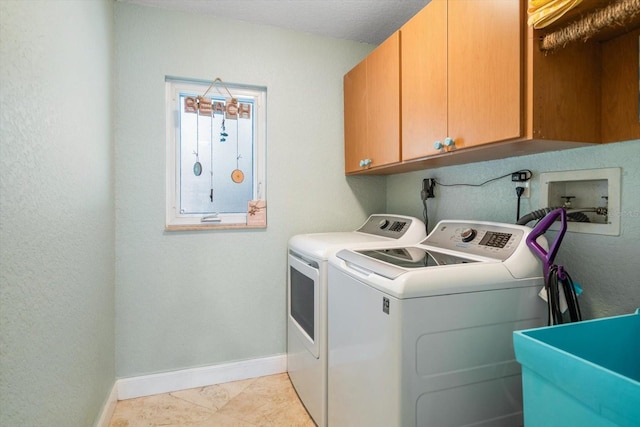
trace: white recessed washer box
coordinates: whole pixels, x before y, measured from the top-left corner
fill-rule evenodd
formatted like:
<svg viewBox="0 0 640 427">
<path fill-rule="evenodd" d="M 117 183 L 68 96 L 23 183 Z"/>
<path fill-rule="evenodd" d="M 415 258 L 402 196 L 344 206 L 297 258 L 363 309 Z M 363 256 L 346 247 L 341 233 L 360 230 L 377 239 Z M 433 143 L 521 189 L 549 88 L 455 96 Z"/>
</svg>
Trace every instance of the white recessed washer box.
<svg viewBox="0 0 640 427">
<path fill-rule="evenodd" d="M 567 230 L 573 232 L 609 235 L 620 235 L 620 196 L 621 168 L 605 168 L 600 169 L 548 172 L 540 173 L 540 207 L 562 207 L 569 199 L 570 205 L 567 209 L 608 207 L 608 215 L 599 215 L 593 212 L 582 212 L 589 218 L 591 222 L 578 222 L 568 221 Z M 550 229 L 559 230 L 559 224 L 555 223 Z"/>
</svg>

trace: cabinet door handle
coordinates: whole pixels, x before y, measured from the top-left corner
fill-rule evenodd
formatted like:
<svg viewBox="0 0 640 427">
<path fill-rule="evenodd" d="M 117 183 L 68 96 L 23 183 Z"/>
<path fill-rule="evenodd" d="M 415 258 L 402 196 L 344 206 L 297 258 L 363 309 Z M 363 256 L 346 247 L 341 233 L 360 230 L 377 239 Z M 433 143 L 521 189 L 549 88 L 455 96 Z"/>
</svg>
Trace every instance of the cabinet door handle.
<svg viewBox="0 0 640 427">
<path fill-rule="evenodd" d="M 455 142 L 453 138 L 447 137 L 446 137 L 444 141 L 444 145 L 451 148 L 455 147 Z"/>
<path fill-rule="evenodd" d="M 359 164 L 361 168 L 362 167 L 369 167 L 372 162 L 372 160 L 370 159 L 362 159 Z"/>
<path fill-rule="evenodd" d="M 442 143 L 443 142 L 437 141 L 433 144 L 435 150 L 442 150 L 444 147 Z"/>
</svg>

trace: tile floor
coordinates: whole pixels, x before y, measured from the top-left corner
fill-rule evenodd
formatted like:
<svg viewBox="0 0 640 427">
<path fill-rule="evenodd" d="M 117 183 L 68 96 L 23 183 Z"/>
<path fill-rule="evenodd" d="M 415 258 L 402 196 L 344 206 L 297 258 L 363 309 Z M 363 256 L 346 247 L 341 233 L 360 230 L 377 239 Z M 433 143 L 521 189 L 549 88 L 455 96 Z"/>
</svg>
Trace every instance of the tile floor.
<svg viewBox="0 0 640 427">
<path fill-rule="evenodd" d="M 108 427 L 247 427 L 262 426 L 311 427 L 315 425 L 304 408 L 291 384 L 287 373 L 269 376 L 145 397 L 119 401 Z"/>
</svg>

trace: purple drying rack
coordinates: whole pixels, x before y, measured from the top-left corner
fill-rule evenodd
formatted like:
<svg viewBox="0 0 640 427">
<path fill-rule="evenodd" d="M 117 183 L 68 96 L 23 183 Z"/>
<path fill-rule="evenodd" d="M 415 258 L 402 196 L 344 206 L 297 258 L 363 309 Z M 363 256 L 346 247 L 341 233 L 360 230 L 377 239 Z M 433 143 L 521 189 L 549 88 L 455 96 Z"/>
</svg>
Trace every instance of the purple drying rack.
<svg viewBox="0 0 640 427">
<path fill-rule="evenodd" d="M 543 263 L 544 278 L 546 283 L 548 279 L 550 269 L 554 264 L 555 258 L 567 228 L 566 210 L 562 208 L 558 208 L 547 214 L 534 228 L 526 238 L 526 243 L 533 253 L 541 259 Z M 541 247 L 537 240 L 537 238 L 545 233 L 559 216 L 561 220 L 561 227 L 555 239 L 550 246 L 548 251 Z M 562 266 L 558 266 L 558 277 L 564 281 L 565 275 Z"/>
</svg>

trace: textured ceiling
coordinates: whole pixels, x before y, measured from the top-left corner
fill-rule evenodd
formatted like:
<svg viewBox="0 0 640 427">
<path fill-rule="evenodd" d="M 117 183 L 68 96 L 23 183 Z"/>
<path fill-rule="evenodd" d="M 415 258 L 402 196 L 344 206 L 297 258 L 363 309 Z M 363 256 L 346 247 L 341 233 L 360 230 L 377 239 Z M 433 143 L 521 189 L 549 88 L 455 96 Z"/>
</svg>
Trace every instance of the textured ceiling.
<svg viewBox="0 0 640 427">
<path fill-rule="evenodd" d="M 321 35 L 328 37 L 358 41 L 377 45 L 383 41 L 429 2 L 429 0 L 119 0 L 125 2 L 202 14 L 208 14 L 260 24 Z"/>
</svg>

